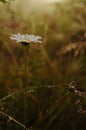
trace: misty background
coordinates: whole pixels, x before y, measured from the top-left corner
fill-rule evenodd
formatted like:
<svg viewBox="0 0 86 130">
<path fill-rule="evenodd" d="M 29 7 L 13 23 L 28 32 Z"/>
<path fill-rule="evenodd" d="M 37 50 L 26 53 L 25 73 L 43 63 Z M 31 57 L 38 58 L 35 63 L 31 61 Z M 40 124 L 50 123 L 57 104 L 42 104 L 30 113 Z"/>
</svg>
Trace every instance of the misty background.
<svg viewBox="0 0 86 130">
<path fill-rule="evenodd" d="M 43 14 L 43 13 L 48 12 L 49 14 L 50 10 L 51 12 L 53 8 L 52 5 L 56 2 L 62 2 L 66 0 L 23 0 L 25 1 L 21 0 L 15 0 L 15 2 L 12 2 L 11 6 L 13 10 L 16 10 L 14 11 L 19 10 L 22 14 L 25 19 L 27 16 L 28 15 L 32 12 L 37 12 L 37 11 Z"/>
<path fill-rule="evenodd" d="M 13 0 L 0 0 L 0 130 L 24 130 L 24 127 L 26 127 L 30 130 L 86 130 L 86 0 L 54 0 Z M 10 39 L 10 35 L 18 33 L 23 34 L 29 34 L 38 35 L 42 37 L 42 44 L 29 44 L 27 52 L 25 50 L 25 46 Z M 25 53 L 26 55 L 27 62 L 26 73 L 26 78 L 25 75 Z M 24 94 L 26 97 L 26 104 L 24 107 Z M 24 91 L 24 84 L 26 80 L 26 91 Z M 9 1 L 3 4 L 1 1 Z"/>
</svg>

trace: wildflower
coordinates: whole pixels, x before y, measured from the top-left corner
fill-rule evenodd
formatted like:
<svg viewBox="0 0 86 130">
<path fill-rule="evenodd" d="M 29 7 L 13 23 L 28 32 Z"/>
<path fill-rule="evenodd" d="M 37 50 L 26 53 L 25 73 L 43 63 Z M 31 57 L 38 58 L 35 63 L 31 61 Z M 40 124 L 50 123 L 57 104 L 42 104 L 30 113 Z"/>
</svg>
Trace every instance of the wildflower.
<svg viewBox="0 0 86 130">
<path fill-rule="evenodd" d="M 23 44 L 24 45 L 28 45 L 30 43 L 42 43 L 41 39 L 43 38 L 41 36 L 29 35 L 28 34 L 22 35 L 19 33 L 17 34 L 11 34 L 13 35 L 9 38 L 12 40 L 16 40 L 16 42 L 19 42 Z"/>
</svg>

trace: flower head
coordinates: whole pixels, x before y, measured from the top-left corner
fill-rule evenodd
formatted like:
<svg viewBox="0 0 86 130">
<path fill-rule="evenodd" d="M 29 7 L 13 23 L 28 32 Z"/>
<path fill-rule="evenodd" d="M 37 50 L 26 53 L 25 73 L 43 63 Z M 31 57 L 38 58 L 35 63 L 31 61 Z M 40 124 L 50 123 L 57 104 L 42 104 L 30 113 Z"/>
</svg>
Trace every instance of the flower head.
<svg viewBox="0 0 86 130">
<path fill-rule="evenodd" d="M 30 43 L 42 43 L 41 39 L 42 37 L 41 36 L 29 35 L 28 34 L 22 35 L 19 33 L 17 34 L 11 34 L 13 35 L 9 38 L 12 40 L 16 40 L 16 42 L 19 42 L 25 45 L 28 45 Z"/>
</svg>

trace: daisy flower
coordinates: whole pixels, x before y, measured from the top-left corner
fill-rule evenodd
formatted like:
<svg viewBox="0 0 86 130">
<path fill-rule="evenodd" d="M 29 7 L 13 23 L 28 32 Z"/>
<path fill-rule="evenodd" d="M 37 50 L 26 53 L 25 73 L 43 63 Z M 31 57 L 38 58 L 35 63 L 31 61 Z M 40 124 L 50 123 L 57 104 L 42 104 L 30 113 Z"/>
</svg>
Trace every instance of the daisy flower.
<svg viewBox="0 0 86 130">
<path fill-rule="evenodd" d="M 26 34 L 22 35 L 19 33 L 17 34 L 12 34 L 10 38 L 12 40 L 16 40 L 16 42 L 22 43 L 24 45 L 28 45 L 30 43 L 42 43 L 41 39 L 43 38 L 40 36 L 30 35 Z"/>
</svg>

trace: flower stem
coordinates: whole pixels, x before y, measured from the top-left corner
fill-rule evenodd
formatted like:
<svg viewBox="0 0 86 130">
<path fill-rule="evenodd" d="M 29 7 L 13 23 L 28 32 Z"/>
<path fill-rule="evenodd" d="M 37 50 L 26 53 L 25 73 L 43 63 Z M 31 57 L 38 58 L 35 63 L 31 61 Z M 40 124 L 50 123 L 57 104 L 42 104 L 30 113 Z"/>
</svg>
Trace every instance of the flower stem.
<svg viewBox="0 0 86 130">
<path fill-rule="evenodd" d="M 28 46 L 25 45 L 24 48 L 25 46 L 24 50 L 25 48 L 24 55 L 24 61 L 25 65 L 24 72 L 24 87 L 23 85 L 24 89 L 23 87 L 24 91 L 24 124 L 26 127 L 26 121 L 27 121 L 26 118 L 26 111 L 27 105 L 26 94 L 27 80 L 27 58 Z M 25 126 L 24 130 L 26 130 L 26 128 Z"/>
</svg>

